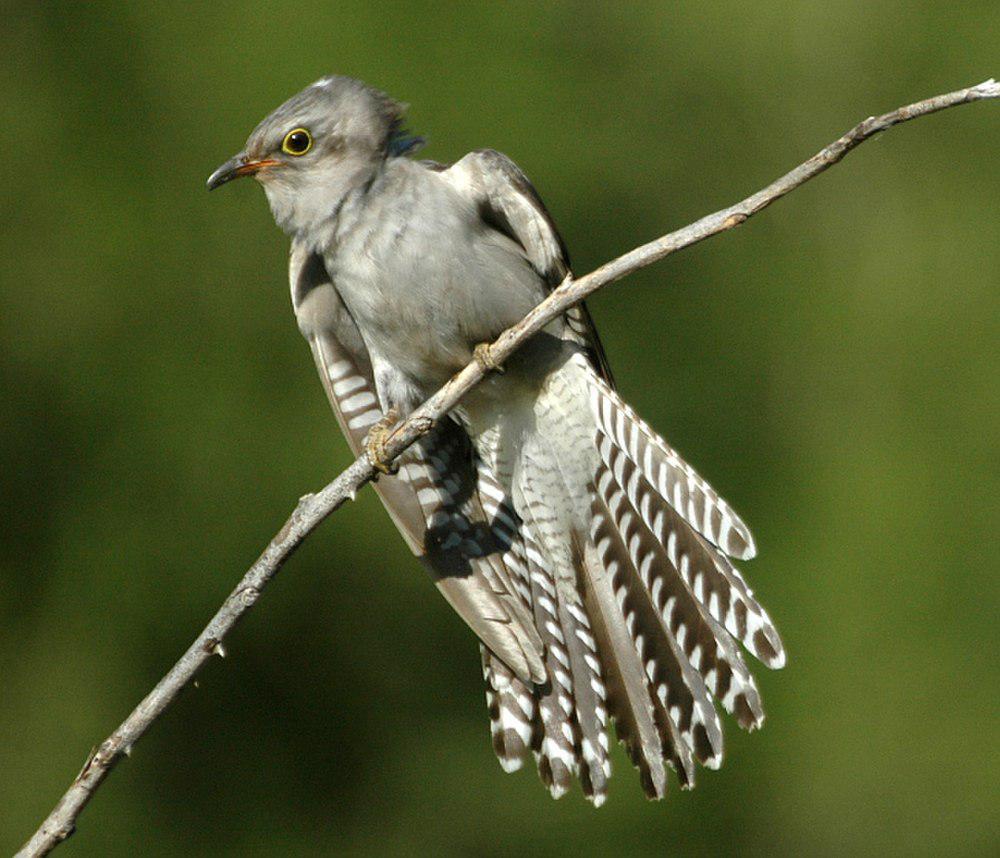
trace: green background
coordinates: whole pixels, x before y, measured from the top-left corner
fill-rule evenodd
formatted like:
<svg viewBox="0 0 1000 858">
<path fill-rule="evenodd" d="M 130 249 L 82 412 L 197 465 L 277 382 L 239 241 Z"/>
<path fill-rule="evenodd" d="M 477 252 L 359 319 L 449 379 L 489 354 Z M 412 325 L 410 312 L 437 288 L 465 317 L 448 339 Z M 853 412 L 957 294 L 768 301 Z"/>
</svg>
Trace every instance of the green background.
<svg viewBox="0 0 1000 858">
<path fill-rule="evenodd" d="M 491 753 L 476 644 L 407 552 L 369 489 L 306 543 L 215 660 L 109 779 L 85 813 L 65 855 L 555 854 L 995 854 L 1000 840 L 997 791 L 998 272 L 1000 268 L 1000 103 L 962 107 L 893 130 L 738 230 L 691 249 L 606 290 L 591 303 L 625 396 L 745 515 L 761 547 L 747 574 L 781 629 L 791 658 L 784 672 L 757 671 L 770 716 L 764 731 L 747 737 L 727 718 L 727 765 L 700 775 L 698 789 L 649 805 L 620 753 L 608 803 L 596 812 L 575 793 L 553 803 L 530 770 L 506 777 Z M 207 195 L 203 181 L 274 105 L 331 70 L 361 77 L 412 104 L 410 127 L 429 136 L 428 157 L 448 161 L 482 145 L 508 152 L 532 177 L 561 227 L 579 273 L 761 187 L 869 114 L 1000 74 L 1000 7 L 996 3 L 820 2 L 741 4 L 3 3 L 0 27 L 0 403 L 0 853 L 11 853 L 50 809 L 88 755 L 183 651 L 301 494 L 320 486 L 350 461 L 290 312 L 285 276 L 287 245 L 252 182 Z"/>
</svg>

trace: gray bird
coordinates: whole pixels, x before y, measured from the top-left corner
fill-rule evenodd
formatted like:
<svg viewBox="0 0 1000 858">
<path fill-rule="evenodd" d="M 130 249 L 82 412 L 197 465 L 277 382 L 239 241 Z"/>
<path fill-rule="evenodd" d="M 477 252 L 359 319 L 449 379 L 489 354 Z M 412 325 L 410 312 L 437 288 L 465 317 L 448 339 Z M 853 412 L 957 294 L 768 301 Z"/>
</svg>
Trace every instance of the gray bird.
<svg viewBox="0 0 1000 858">
<path fill-rule="evenodd" d="M 604 802 L 610 773 L 608 719 L 639 770 L 646 795 L 661 798 L 672 766 L 683 786 L 693 786 L 695 760 L 712 769 L 722 761 L 722 730 L 713 697 L 748 730 L 764 720 L 760 695 L 736 641 L 771 669 L 783 666 L 786 657 L 777 630 L 730 559 L 748 560 L 756 553 L 751 533 L 729 505 L 619 397 L 590 316 L 581 304 L 534 338 L 499 371 L 482 345 L 516 322 L 569 274 L 567 253 L 548 212 L 522 171 L 502 153 L 481 149 L 448 166 L 409 157 L 422 141 L 404 132 L 401 105 L 358 80 L 333 75 L 311 85 L 262 120 L 242 150 L 209 177 L 209 189 L 250 174 L 262 184 L 277 224 L 291 237 L 290 281 L 294 309 L 341 427 L 356 456 L 363 450 L 384 473 L 375 486 L 392 518 L 445 597 L 479 638 L 494 748 L 505 771 L 517 770 L 531 753 L 552 796 L 562 796 L 576 776 L 595 806 Z M 475 357 L 494 370 L 439 427 L 407 451 L 393 476 L 383 459 L 387 430 Z"/>
</svg>

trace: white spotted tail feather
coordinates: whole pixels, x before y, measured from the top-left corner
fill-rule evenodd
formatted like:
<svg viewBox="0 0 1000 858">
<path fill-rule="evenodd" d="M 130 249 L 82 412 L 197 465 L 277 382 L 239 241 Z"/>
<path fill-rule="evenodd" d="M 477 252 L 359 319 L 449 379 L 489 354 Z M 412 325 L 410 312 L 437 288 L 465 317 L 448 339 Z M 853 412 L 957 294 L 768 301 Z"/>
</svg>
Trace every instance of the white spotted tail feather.
<svg viewBox="0 0 1000 858">
<path fill-rule="evenodd" d="M 668 561 L 705 613 L 743 643 L 751 653 L 769 667 L 777 669 L 785 665 L 784 647 L 770 618 L 729 558 L 750 559 L 757 553 L 750 530 L 712 488 L 588 367 L 591 409 L 598 429 L 597 444 L 602 463 L 627 499 L 629 507 L 642 519 L 645 529 L 666 552 Z"/>
<path fill-rule="evenodd" d="M 590 376 L 591 404 L 598 431 L 607 438 L 636 466 L 664 500 L 684 519 L 691 528 L 727 555 L 742 560 L 752 559 L 756 554 L 756 547 L 749 529 L 723 499 L 671 448 L 595 373 L 587 367 Z"/>
<path fill-rule="evenodd" d="M 574 775 L 580 779 L 585 795 L 598 805 L 604 801 L 610 772 L 607 732 L 609 714 L 650 798 L 665 796 L 668 767 L 674 769 L 682 787 L 694 786 L 695 762 L 717 769 L 723 760 L 722 726 L 714 701 L 751 731 L 765 721 L 761 697 L 737 641 L 770 668 L 782 667 L 786 656 L 775 626 L 727 555 L 747 558 L 755 552 L 748 528 L 718 494 L 627 406 L 580 354 L 556 371 L 564 380 L 546 385 L 540 396 L 560 400 L 539 406 L 538 415 L 558 411 L 564 431 L 555 444 L 516 449 L 515 504 L 485 462 L 479 462 L 480 490 L 488 520 L 507 551 L 503 556 L 516 590 L 531 611 L 545 650 L 546 683 L 532 686 L 506 674 L 500 661 L 484 655 L 495 749 L 505 769 L 519 767 L 530 746 L 542 778 L 556 798 L 566 792 Z M 561 487 L 573 496 L 574 464 L 594 462 L 591 482 L 584 488 L 589 528 L 577 533 L 560 512 L 568 504 Z M 492 463 L 510 479 L 511 469 L 500 454 Z M 572 395 L 583 388 L 588 393 L 585 404 Z M 482 459 L 490 459 L 490 450 L 478 445 Z"/>
</svg>

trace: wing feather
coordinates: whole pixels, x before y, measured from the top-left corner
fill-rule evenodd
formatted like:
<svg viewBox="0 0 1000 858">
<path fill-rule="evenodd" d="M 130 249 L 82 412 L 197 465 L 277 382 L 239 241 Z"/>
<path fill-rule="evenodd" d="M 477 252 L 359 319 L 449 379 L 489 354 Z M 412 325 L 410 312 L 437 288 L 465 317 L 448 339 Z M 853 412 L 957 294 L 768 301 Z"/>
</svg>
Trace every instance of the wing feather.
<svg viewBox="0 0 1000 858">
<path fill-rule="evenodd" d="M 471 456 L 461 459 L 462 444 L 468 451 L 468 438 L 458 425 L 447 421 L 401 457 L 400 474 L 381 478 L 374 488 L 412 551 L 426 564 L 442 594 L 477 635 L 522 681 L 543 681 L 545 676 L 541 642 L 529 616 L 488 539 L 489 533 L 475 490 L 475 473 Z M 294 243 L 290 261 L 290 285 L 299 328 L 310 344 L 329 402 L 355 456 L 361 454 L 368 429 L 382 417 L 373 380 L 370 359 L 354 320 L 339 297 L 319 257 Z M 449 481 L 434 464 L 447 460 Z"/>
<path fill-rule="evenodd" d="M 546 284 L 550 290 L 559 285 L 570 272 L 569 256 L 551 216 L 534 187 L 520 168 L 505 155 L 490 148 L 471 152 L 449 168 L 440 172 L 441 176 L 475 201 L 484 222 L 520 245 L 527 259 Z M 606 355 L 586 305 L 582 301 L 564 314 L 567 336 L 583 346 L 592 364 L 606 382 L 613 386 L 613 379 Z"/>
</svg>

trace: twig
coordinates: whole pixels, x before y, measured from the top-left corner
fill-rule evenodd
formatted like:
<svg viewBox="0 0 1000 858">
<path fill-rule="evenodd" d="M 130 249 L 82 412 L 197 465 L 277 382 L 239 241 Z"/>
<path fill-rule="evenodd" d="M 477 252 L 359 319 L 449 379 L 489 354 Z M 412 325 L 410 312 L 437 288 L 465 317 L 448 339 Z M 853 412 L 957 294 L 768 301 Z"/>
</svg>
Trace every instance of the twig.
<svg viewBox="0 0 1000 858">
<path fill-rule="evenodd" d="M 364 455 L 318 493 L 301 498 L 291 515 L 188 650 L 129 716 L 90 756 L 65 795 L 15 858 L 46 855 L 74 831 L 76 819 L 117 762 L 152 725 L 213 654 L 224 655 L 221 642 L 258 599 L 261 592 L 304 539 L 324 520 L 377 474 Z M 738 203 L 633 250 L 575 281 L 570 276 L 525 318 L 505 332 L 490 346 L 488 356 L 495 365 L 502 364 L 516 349 L 555 318 L 592 293 L 630 273 L 711 236 L 733 228 L 837 162 L 859 144 L 894 125 L 950 107 L 983 99 L 1000 97 L 1000 84 L 991 79 L 981 84 L 907 105 L 884 115 L 866 119 L 830 145 L 770 185 Z M 474 360 L 400 424 L 386 442 L 386 454 L 394 459 L 435 424 L 485 375 L 481 363 Z"/>
</svg>

